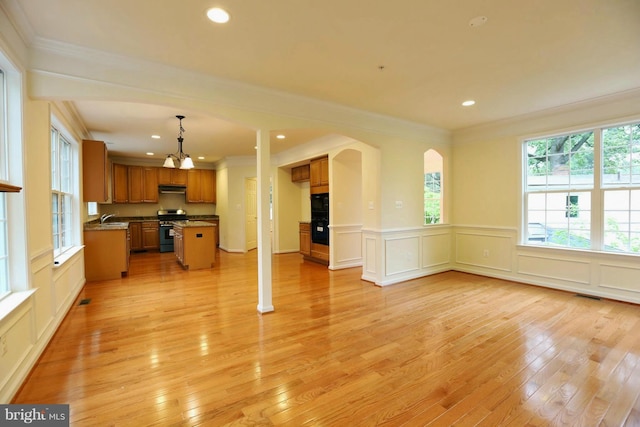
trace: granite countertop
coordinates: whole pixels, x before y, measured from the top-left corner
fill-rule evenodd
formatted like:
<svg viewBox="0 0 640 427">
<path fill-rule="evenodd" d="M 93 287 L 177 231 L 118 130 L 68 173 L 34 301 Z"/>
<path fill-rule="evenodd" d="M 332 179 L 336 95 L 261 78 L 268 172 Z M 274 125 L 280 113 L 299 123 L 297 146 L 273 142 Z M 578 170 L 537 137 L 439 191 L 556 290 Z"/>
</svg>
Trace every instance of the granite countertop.
<svg viewBox="0 0 640 427">
<path fill-rule="evenodd" d="M 173 225 L 184 228 L 195 227 L 215 227 L 216 225 L 212 223 L 204 221 L 194 220 L 189 220 L 185 221 L 173 221 Z"/>
<path fill-rule="evenodd" d="M 187 215 L 188 220 L 219 220 L 219 216 L 217 215 Z"/>
<path fill-rule="evenodd" d="M 130 222 L 141 222 L 158 221 L 157 216 L 145 216 L 125 217 L 117 216 L 112 218 L 103 224 L 99 223 L 99 219 L 95 219 L 84 224 L 84 230 L 110 230 L 127 229 Z M 216 225 L 203 221 L 208 220 L 219 220 L 219 215 L 208 214 L 206 215 L 187 215 L 188 221 L 175 221 L 178 225 L 183 227 L 210 226 L 214 226 Z"/>
<path fill-rule="evenodd" d="M 116 221 L 114 222 L 107 222 L 102 224 L 98 222 L 96 223 L 88 223 L 84 224 L 84 231 L 103 231 L 122 230 L 126 230 L 129 226 L 129 222 Z"/>
</svg>

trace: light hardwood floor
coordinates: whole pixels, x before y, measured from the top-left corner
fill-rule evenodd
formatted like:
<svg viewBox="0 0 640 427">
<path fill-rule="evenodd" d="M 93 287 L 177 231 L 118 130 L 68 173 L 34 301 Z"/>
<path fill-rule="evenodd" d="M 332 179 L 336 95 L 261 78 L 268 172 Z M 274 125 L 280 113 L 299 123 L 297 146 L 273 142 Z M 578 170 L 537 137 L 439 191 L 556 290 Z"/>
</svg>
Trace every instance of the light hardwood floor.
<svg viewBox="0 0 640 427">
<path fill-rule="evenodd" d="M 383 288 L 360 280 L 360 268 L 330 272 L 325 266 L 302 261 L 299 254 L 274 255 L 273 314 L 257 314 L 257 264 L 255 251 L 245 255 L 219 252 L 214 270 L 184 272 L 177 266 L 172 253 L 133 254 L 129 278 L 87 284 L 78 300 L 91 298 L 89 305 L 74 305 L 13 403 L 70 403 L 72 426 L 207 426 L 238 425 L 339 426 L 369 425 L 410 426 L 640 425 L 640 306 L 618 302 L 588 299 L 558 291 L 455 272 L 449 272 Z"/>
</svg>

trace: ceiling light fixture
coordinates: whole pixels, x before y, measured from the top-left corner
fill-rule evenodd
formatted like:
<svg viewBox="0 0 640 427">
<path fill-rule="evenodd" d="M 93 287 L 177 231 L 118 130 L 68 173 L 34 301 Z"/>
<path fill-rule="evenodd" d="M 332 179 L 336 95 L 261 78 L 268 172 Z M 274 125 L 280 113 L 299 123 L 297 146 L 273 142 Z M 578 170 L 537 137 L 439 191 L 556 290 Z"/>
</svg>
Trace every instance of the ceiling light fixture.
<svg viewBox="0 0 640 427">
<path fill-rule="evenodd" d="M 176 115 L 180 122 L 179 126 L 178 145 L 178 151 L 174 154 L 168 154 L 162 167 L 169 168 L 175 168 L 176 166 L 174 160 L 176 161 L 180 169 L 190 169 L 194 168 L 194 164 L 192 160 L 189 155 L 184 153 L 182 149 L 184 128 L 182 126 L 182 120 L 186 117 L 181 115 Z"/>
<path fill-rule="evenodd" d="M 473 28 L 479 27 L 485 24 L 488 20 L 489 19 L 485 16 L 479 16 L 472 18 L 469 22 L 469 26 Z"/>
<path fill-rule="evenodd" d="M 218 8 L 212 8 L 207 11 L 207 16 L 212 22 L 219 23 L 219 24 L 226 23 L 229 21 L 230 17 L 228 13 L 224 9 Z"/>
<path fill-rule="evenodd" d="M 161 138 L 160 135 L 152 135 L 151 138 L 154 139 L 159 139 Z"/>
<path fill-rule="evenodd" d="M 469 100 L 462 102 L 462 105 L 465 106 L 471 106 L 475 104 L 475 101 L 473 100 Z"/>
<path fill-rule="evenodd" d="M 278 139 L 285 139 L 286 137 L 286 136 L 282 134 L 279 134 L 275 137 Z"/>
</svg>

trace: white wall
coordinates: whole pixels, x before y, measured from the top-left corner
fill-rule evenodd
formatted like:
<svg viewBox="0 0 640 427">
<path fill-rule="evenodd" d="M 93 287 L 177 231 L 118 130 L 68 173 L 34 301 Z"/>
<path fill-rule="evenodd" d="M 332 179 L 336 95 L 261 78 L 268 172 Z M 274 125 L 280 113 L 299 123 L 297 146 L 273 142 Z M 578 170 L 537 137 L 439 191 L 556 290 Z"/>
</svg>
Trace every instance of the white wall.
<svg viewBox="0 0 640 427">
<path fill-rule="evenodd" d="M 640 120 L 640 90 L 543 112 L 529 116 L 464 130 L 454 134 L 453 163 L 453 231 L 453 250 L 452 267 L 458 270 L 586 294 L 640 303 L 640 265 L 636 256 L 565 249 L 519 246 L 519 232 L 521 213 L 521 141 L 527 136 L 630 120 Z"/>
<path fill-rule="evenodd" d="M 62 264 L 55 266 L 53 256 L 51 220 L 50 167 L 50 113 L 55 110 L 49 102 L 25 100 L 23 118 L 25 123 L 24 144 L 24 155 L 26 162 L 26 171 L 24 193 L 27 208 L 25 214 L 27 228 L 28 268 L 29 282 L 26 286 L 28 296 L 19 306 L 8 313 L 0 312 L 0 335 L 5 338 L 8 352 L 0 358 L 2 368 L 0 372 L 0 402 L 4 403 L 9 402 L 51 338 L 84 285 L 84 260 L 82 250 L 77 251 Z M 71 122 L 59 116 L 76 139 L 79 134 L 71 126 Z M 22 293 L 15 293 L 17 298 Z M 2 301 L 6 304 L 11 301 Z"/>
</svg>

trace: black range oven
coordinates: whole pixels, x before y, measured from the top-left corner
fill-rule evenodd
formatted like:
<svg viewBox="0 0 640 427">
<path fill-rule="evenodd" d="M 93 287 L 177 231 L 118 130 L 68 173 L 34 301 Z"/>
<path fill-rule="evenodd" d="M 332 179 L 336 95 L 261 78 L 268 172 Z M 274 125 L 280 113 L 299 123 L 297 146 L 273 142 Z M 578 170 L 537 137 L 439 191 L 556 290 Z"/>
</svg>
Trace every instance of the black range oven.
<svg viewBox="0 0 640 427">
<path fill-rule="evenodd" d="M 187 212 L 181 209 L 171 209 L 167 210 L 161 210 L 157 211 L 157 215 L 159 223 L 159 234 L 160 252 L 174 252 L 174 242 L 173 238 L 174 234 L 173 229 L 173 221 L 183 220 L 187 220 Z"/>
</svg>

